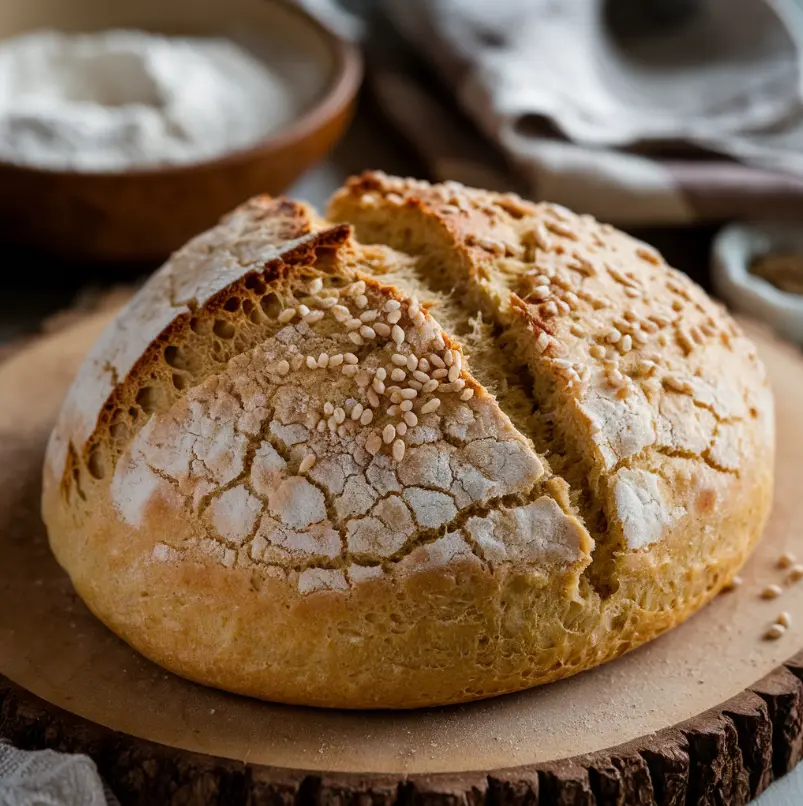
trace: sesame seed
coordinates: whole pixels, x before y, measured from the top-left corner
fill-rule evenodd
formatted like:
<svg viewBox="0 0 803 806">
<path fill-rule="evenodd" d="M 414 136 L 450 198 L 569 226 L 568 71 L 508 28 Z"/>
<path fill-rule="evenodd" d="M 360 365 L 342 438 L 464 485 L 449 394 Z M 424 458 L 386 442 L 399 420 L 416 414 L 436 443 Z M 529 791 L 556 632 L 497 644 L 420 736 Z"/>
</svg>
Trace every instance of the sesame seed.
<svg viewBox="0 0 803 806">
<path fill-rule="evenodd" d="M 803 580 L 803 564 L 796 564 L 790 569 L 789 580 L 790 582 L 795 583 Z"/>
<path fill-rule="evenodd" d="M 419 303 L 416 299 L 412 299 L 408 305 L 408 315 L 411 319 L 419 313 L 420 307 Z"/>
<path fill-rule="evenodd" d="M 358 346 L 362 346 L 364 344 L 364 340 L 360 334 L 356 332 L 349 333 L 349 338 L 351 342 Z"/>
<path fill-rule="evenodd" d="M 392 324 L 396 324 L 400 320 L 402 315 L 400 310 L 393 310 L 387 314 L 386 318 L 388 322 Z"/>
<path fill-rule="evenodd" d="M 293 370 L 299 370 L 302 366 L 304 362 L 304 357 L 300 355 L 297 355 L 292 358 L 291 365 Z"/>
<path fill-rule="evenodd" d="M 351 331 L 358 330 L 362 326 L 362 322 L 357 318 L 351 318 L 345 324 L 346 328 Z"/>
<path fill-rule="evenodd" d="M 434 367 L 438 368 L 444 368 L 446 365 L 442 358 L 438 355 L 433 353 L 429 355 L 429 360 Z"/>
<path fill-rule="evenodd" d="M 592 344 L 589 349 L 589 353 L 592 357 L 600 359 L 604 358 L 606 354 L 606 350 L 602 345 L 596 344 Z"/>
<path fill-rule="evenodd" d="M 365 409 L 362 413 L 360 420 L 361 425 L 367 425 L 371 423 L 373 419 L 373 411 L 370 409 Z"/>
<path fill-rule="evenodd" d="M 790 552 L 786 552 L 780 556 L 778 560 L 777 565 L 780 569 L 788 569 L 795 565 L 797 561 L 796 556 Z"/>
<path fill-rule="evenodd" d="M 432 371 L 431 375 L 432 379 L 437 379 L 437 380 L 441 379 L 446 378 L 448 374 L 448 370 L 444 367 L 445 368 L 440 368 Z"/>
<path fill-rule="evenodd" d="M 384 428 L 382 434 L 382 439 L 385 444 L 390 444 L 395 439 L 396 435 L 396 430 L 393 424 L 388 423 Z"/>
<path fill-rule="evenodd" d="M 376 408 L 380 405 L 380 401 L 377 392 L 373 389 L 369 389 L 366 394 L 369 403 L 372 408 Z"/>
<path fill-rule="evenodd" d="M 358 280 L 360 281 L 356 281 L 349 287 L 348 292 L 350 296 L 357 296 L 365 293 L 366 287 L 366 283 L 362 280 Z"/>
<path fill-rule="evenodd" d="M 381 395 L 385 393 L 385 386 L 384 382 L 377 377 L 375 377 L 372 383 L 373 390 L 378 394 Z"/>
<path fill-rule="evenodd" d="M 379 314 L 376 310 L 371 309 L 364 312 L 359 317 L 362 322 L 367 323 L 372 322 L 377 319 Z"/>
<path fill-rule="evenodd" d="M 333 415 L 336 423 L 339 425 L 345 421 L 346 417 L 345 410 L 341 407 L 336 407 Z"/>
<path fill-rule="evenodd" d="M 336 299 L 332 297 L 320 297 L 315 300 L 317 305 L 321 308 L 326 310 L 332 308 L 336 303 Z"/>
<path fill-rule="evenodd" d="M 465 387 L 466 383 L 464 379 L 460 378 L 454 381 L 449 384 L 449 388 L 453 391 L 460 391 Z"/>
<path fill-rule="evenodd" d="M 397 435 L 402 437 L 406 435 L 408 428 L 407 424 L 403 421 L 396 424 Z"/>
<path fill-rule="evenodd" d="M 398 345 L 402 344 L 405 340 L 405 335 L 404 331 L 398 324 L 394 324 L 391 333 L 392 338 L 394 342 Z"/>
<path fill-rule="evenodd" d="M 765 640 L 776 640 L 781 638 L 786 632 L 786 628 L 781 625 L 776 623 L 772 625 L 768 628 L 764 634 Z"/>
<path fill-rule="evenodd" d="M 689 382 L 675 375 L 668 374 L 663 377 L 664 382 L 669 388 L 679 392 L 687 393 L 691 391 Z"/>
<path fill-rule="evenodd" d="M 419 311 L 416 315 L 412 317 L 412 323 L 418 328 L 423 327 L 426 321 L 426 317 L 425 317 L 424 313 Z"/>
<path fill-rule="evenodd" d="M 318 365 L 316 359 L 312 356 L 307 356 L 305 361 L 307 368 L 312 369 L 316 369 Z"/>
<path fill-rule="evenodd" d="M 411 411 L 413 407 L 413 402 L 409 399 L 404 399 L 399 405 L 399 409 L 403 412 Z"/>
<path fill-rule="evenodd" d="M 361 309 L 367 307 L 368 303 L 368 299 L 364 294 L 360 294 L 354 298 L 354 302 L 357 307 Z"/>
<path fill-rule="evenodd" d="M 382 381 L 386 380 L 387 374 L 387 370 L 383 367 L 379 367 L 375 372 L 375 377 Z"/>
<path fill-rule="evenodd" d="M 776 619 L 776 623 L 782 626 L 787 629 L 791 627 L 792 623 L 792 617 L 790 613 L 784 611 L 779 614 Z"/>
<path fill-rule="evenodd" d="M 324 312 L 321 310 L 314 310 L 304 315 L 303 319 L 306 323 L 311 324 L 317 323 L 319 321 L 324 318 Z"/>
<path fill-rule="evenodd" d="M 406 411 L 403 415 L 404 422 L 410 427 L 414 427 L 417 425 L 418 421 L 417 415 L 412 411 Z"/>
<path fill-rule="evenodd" d="M 290 321 L 294 318 L 296 314 L 296 310 L 292 308 L 283 310 L 278 317 L 278 322 L 282 324 L 288 323 Z"/>
<path fill-rule="evenodd" d="M 336 320 L 342 323 L 351 317 L 351 314 L 348 308 L 342 305 L 336 304 L 331 309 L 331 311 Z"/>
<path fill-rule="evenodd" d="M 397 367 L 392 370 L 391 375 L 391 380 L 399 382 L 405 380 L 406 376 L 405 371 L 398 367 Z"/>
<path fill-rule="evenodd" d="M 453 364 L 449 369 L 448 374 L 448 381 L 453 382 L 458 378 L 460 373 L 460 369 L 457 364 Z"/>
<path fill-rule="evenodd" d="M 365 449 L 369 454 L 374 455 L 381 449 L 382 442 L 382 438 L 378 433 L 374 431 L 367 438 L 365 444 Z"/>
<path fill-rule="evenodd" d="M 398 367 L 406 367 L 407 361 L 407 357 L 399 353 L 396 353 L 391 356 L 392 363 Z"/>
<path fill-rule="evenodd" d="M 557 314 L 558 308 L 556 302 L 551 300 L 542 305 L 542 311 L 546 314 L 553 316 Z"/>
<path fill-rule="evenodd" d="M 444 349 L 445 345 L 444 341 L 441 335 L 439 333 L 432 337 L 431 341 L 432 345 L 435 349 L 440 351 Z"/>
<path fill-rule="evenodd" d="M 403 399 L 401 395 L 401 389 L 395 388 L 390 394 L 391 402 L 396 404 L 400 403 Z"/>
<path fill-rule="evenodd" d="M 536 340 L 536 347 L 538 351 L 542 353 L 546 350 L 549 345 L 550 341 L 550 337 L 545 331 L 541 331 L 538 336 Z"/>
<path fill-rule="evenodd" d="M 551 291 L 550 287 L 545 285 L 536 286 L 531 292 L 529 296 L 537 300 L 544 300 L 550 295 Z"/>
<path fill-rule="evenodd" d="M 364 338 L 369 340 L 376 337 L 376 333 L 374 329 L 367 325 L 363 325 L 360 329 L 359 334 Z"/>
<path fill-rule="evenodd" d="M 305 317 L 310 311 L 310 310 L 307 305 L 301 304 L 297 307 L 297 312 L 301 317 Z"/>
<path fill-rule="evenodd" d="M 301 460 L 299 467 L 299 473 L 304 473 L 308 471 L 312 468 L 316 461 L 316 457 L 314 453 L 309 453 Z"/>
<path fill-rule="evenodd" d="M 413 377 L 418 381 L 423 384 L 427 383 L 431 379 L 427 373 L 420 370 L 415 370 L 413 373 Z"/>
<path fill-rule="evenodd" d="M 351 377 L 355 376 L 358 370 L 357 366 L 347 364 L 343 366 L 341 371 L 344 376 Z"/>
<path fill-rule="evenodd" d="M 325 401 L 323 409 L 325 414 L 328 416 L 332 415 L 334 412 L 334 407 L 332 403 L 328 401 Z"/>
<path fill-rule="evenodd" d="M 364 411 L 364 406 L 358 402 L 352 408 L 350 415 L 351 419 L 355 421 L 359 420 Z"/>
<path fill-rule="evenodd" d="M 648 339 L 647 335 L 640 329 L 634 329 L 632 333 L 632 339 L 637 345 L 642 346 L 647 343 Z"/>
<path fill-rule="evenodd" d="M 773 599 L 777 598 L 781 596 L 783 592 L 782 588 L 776 584 L 770 584 L 763 589 L 761 593 L 761 597 L 765 599 Z"/>
<path fill-rule="evenodd" d="M 333 415 L 327 419 L 327 425 L 329 429 L 332 433 L 335 433 L 338 425 Z"/>
<path fill-rule="evenodd" d="M 391 312 L 395 310 L 399 310 L 401 306 L 399 300 L 391 299 L 386 302 L 384 306 L 384 311 Z"/>
<path fill-rule="evenodd" d="M 326 353 L 321 353 L 317 361 L 318 368 L 327 368 L 330 362 L 330 356 Z"/>
<path fill-rule="evenodd" d="M 738 588 L 743 584 L 743 580 L 741 576 L 736 575 L 723 587 L 723 591 L 728 592 L 734 590 Z"/>
<path fill-rule="evenodd" d="M 323 280 L 320 278 L 314 278 L 310 283 L 308 287 L 308 292 L 313 295 L 318 294 L 322 290 L 323 286 Z"/>
<path fill-rule="evenodd" d="M 276 371 L 279 375 L 284 376 L 288 374 L 290 370 L 290 365 L 288 361 L 283 359 L 277 363 L 276 367 Z"/>
<path fill-rule="evenodd" d="M 461 401 L 466 401 L 472 398 L 474 394 L 474 389 L 470 388 L 465 388 L 460 396 Z"/>
<path fill-rule="evenodd" d="M 329 360 L 329 366 L 335 368 L 339 366 L 343 363 L 344 359 L 342 354 L 336 354 L 331 356 Z"/>
<path fill-rule="evenodd" d="M 337 433 L 341 438 L 346 436 L 348 434 L 348 430 L 345 425 L 340 424 L 337 429 Z"/>
<path fill-rule="evenodd" d="M 454 353 L 450 350 L 445 352 L 443 356 L 444 362 L 444 366 L 448 367 L 450 368 L 454 363 Z"/>
<path fill-rule="evenodd" d="M 326 427 L 326 422 L 324 419 L 320 419 L 318 422 L 316 427 L 318 432 L 321 432 L 325 431 Z"/>
<path fill-rule="evenodd" d="M 432 392 L 436 390 L 440 384 L 438 380 L 433 378 L 422 385 L 422 391 L 427 394 Z"/>
<path fill-rule="evenodd" d="M 409 388 L 414 389 L 419 392 L 423 389 L 423 385 L 421 382 L 414 379 L 408 379 L 407 385 Z"/>
<path fill-rule="evenodd" d="M 392 453 L 393 457 L 397 462 L 401 462 L 403 460 L 405 452 L 405 445 L 404 441 L 400 439 L 396 439 L 393 444 Z"/>
<path fill-rule="evenodd" d="M 418 363 L 418 359 L 416 355 L 411 353 L 407 358 L 406 363 L 408 370 L 412 372 L 417 369 Z"/>
<path fill-rule="evenodd" d="M 629 334 L 623 336 L 619 346 L 622 352 L 626 353 L 630 351 L 633 345 L 632 338 Z"/>
<path fill-rule="evenodd" d="M 376 322 L 373 326 L 377 334 L 383 338 L 389 338 L 391 330 L 390 326 L 382 322 Z"/>
<path fill-rule="evenodd" d="M 419 370 L 425 373 L 428 373 L 430 369 L 430 365 L 429 361 L 425 358 L 420 358 L 418 364 L 418 370 Z"/>
<path fill-rule="evenodd" d="M 616 344 L 622 338 L 622 334 L 617 328 L 613 327 L 605 333 L 605 339 L 608 343 L 612 344 Z"/>
<path fill-rule="evenodd" d="M 433 398 L 423 405 L 420 410 L 421 414 L 427 414 L 436 411 L 439 407 L 441 403 L 440 398 Z"/>
<path fill-rule="evenodd" d="M 412 399 L 416 398 L 418 394 L 417 390 L 409 388 L 407 389 L 401 389 L 400 394 L 401 398 L 406 399 Z"/>
<path fill-rule="evenodd" d="M 359 360 L 355 354 L 349 352 L 344 355 L 344 359 L 346 363 L 352 365 L 356 365 Z"/>
</svg>

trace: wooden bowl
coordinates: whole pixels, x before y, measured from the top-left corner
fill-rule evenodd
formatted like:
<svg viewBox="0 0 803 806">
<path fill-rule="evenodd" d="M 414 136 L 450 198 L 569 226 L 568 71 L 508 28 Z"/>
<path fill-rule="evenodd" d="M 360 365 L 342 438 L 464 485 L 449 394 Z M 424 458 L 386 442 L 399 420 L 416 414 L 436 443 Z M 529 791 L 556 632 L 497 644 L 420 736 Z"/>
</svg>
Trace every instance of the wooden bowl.
<svg viewBox="0 0 803 806">
<path fill-rule="evenodd" d="M 282 71 L 295 88 L 302 112 L 295 121 L 251 148 L 231 152 L 221 157 L 188 165 L 98 173 L 32 168 L 0 162 L 0 242 L 47 253 L 74 261 L 159 261 L 238 203 L 259 192 L 278 194 L 334 145 L 349 122 L 362 71 L 358 49 L 334 35 L 308 14 L 284 0 L 137 0 L 133 3 L 104 0 L 3 0 L 3 13 L 0 17 L 0 38 L 40 27 L 71 31 L 89 31 L 113 28 L 136 28 L 164 33 L 227 36 L 257 55 L 270 53 L 269 63 Z"/>
</svg>

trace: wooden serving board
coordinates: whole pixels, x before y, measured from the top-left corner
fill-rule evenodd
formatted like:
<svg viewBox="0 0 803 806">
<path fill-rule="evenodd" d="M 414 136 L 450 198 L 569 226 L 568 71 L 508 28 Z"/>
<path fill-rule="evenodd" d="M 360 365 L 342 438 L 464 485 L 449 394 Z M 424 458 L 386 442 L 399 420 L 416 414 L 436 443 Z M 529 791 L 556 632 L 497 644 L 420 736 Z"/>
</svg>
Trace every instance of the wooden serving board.
<svg viewBox="0 0 803 806">
<path fill-rule="evenodd" d="M 775 562 L 784 550 L 803 558 L 803 529 L 799 517 L 803 487 L 803 359 L 796 350 L 755 333 L 777 394 L 778 442 L 776 505 L 766 535 L 745 568 L 743 587 L 721 597 L 685 624 L 656 641 L 610 664 L 549 686 L 473 704 L 411 712 L 343 712 L 274 705 L 220 692 L 187 682 L 146 661 L 108 631 L 87 611 L 50 553 L 39 514 L 40 472 L 45 442 L 66 389 L 80 361 L 111 315 L 108 311 L 85 318 L 18 351 L 0 366 L 0 735 L 23 747 L 50 747 L 90 753 L 123 803 L 172 804 L 352 803 L 545 804 L 744 804 L 803 757 L 803 583 L 787 587 L 781 599 L 769 602 L 759 598 L 764 585 L 784 579 Z M 763 641 L 761 635 L 782 609 L 794 614 L 794 625 L 780 641 Z"/>
</svg>

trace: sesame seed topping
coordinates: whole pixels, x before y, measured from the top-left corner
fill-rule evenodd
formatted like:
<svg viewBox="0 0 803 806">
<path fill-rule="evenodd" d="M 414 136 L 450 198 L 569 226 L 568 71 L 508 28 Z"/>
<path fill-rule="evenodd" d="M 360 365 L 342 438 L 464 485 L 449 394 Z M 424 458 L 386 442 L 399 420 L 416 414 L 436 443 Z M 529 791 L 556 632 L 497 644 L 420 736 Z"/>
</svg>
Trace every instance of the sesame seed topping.
<svg viewBox="0 0 803 806">
<path fill-rule="evenodd" d="M 295 355 L 291 361 L 291 365 L 293 370 L 299 370 L 302 366 L 304 362 L 304 357 L 300 355 Z"/>
<path fill-rule="evenodd" d="M 387 314 L 386 318 L 388 322 L 392 324 L 396 324 L 400 320 L 402 315 L 400 310 L 393 310 Z"/>
<path fill-rule="evenodd" d="M 418 368 L 421 372 L 428 373 L 430 370 L 430 365 L 429 361 L 425 358 L 419 359 Z"/>
<path fill-rule="evenodd" d="M 376 322 L 373 326 L 377 334 L 383 338 L 389 338 L 391 330 L 390 326 L 382 322 Z"/>
<path fill-rule="evenodd" d="M 358 330 L 362 326 L 362 322 L 357 318 L 350 318 L 345 324 L 347 330 Z"/>
<path fill-rule="evenodd" d="M 384 309 L 385 311 L 390 312 L 395 310 L 399 310 L 401 306 L 400 302 L 394 299 L 391 299 L 385 302 Z"/>
<path fill-rule="evenodd" d="M 399 405 L 399 409 L 403 412 L 411 411 L 413 407 L 413 401 L 405 398 Z"/>
<path fill-rule="evenodd" d="M 765 640 L 776 640 L 782 638 L 786 631 L 786 628 L 780 624 L 775 623 L 768 628 L 764 634 Z"/>
<path fill-rule="evenodd" d="M 393 424 L 389 423 L 384 427 L 382 434 L 382 438 L 384 443 L 389 445 L 395 439 L 396 435 L 396 430 Z"/>
<path fill-rule="evenodd" d="M 308 471 L 312 468 L 316 461 L 316 455 L 312 453 L 307 453 L 304 457 L 300 463 L 299 468 L 299 473 L 304 473 Z"/>
<path fill-rule="evenodd" d="M 789 578 L 790 582 L 795 583 L 803 580 L 803 564 L 795 564 L 790 570 Z"/>
<path fill-rule="evenodd" d="M 350 415 L 351 419 L 355 421 L 359 420 L 364 410 L 364 408 L 362 404 L 358 402 L 352 408 Z"/>
<path fill-rule="evenodd" d="M 382 438 L 378 433 L 374 431 L 367 438 L 365 444 L 365 449 L 369 454 L 374 455 L 381 449 L 382 442 Z"/>
<path fill-rule="evenodd" d="M 376 408 L 380 405 L 380 401 L 377 392 L 373 389 L 369 389 L 366 394 L 369 403 L 372 408 Z"/>
<path fill-rule="evenodd" d="M 544 353 L 550 343 L 550 337 L 545 331 L 541 331 L 538 336 L 536 340 L 536 347 L 540 353 Z"/>
<path fill-rule="evenodd" d="M 323 408 L 325 415 L 329 416 L 334 413 L 334 407 L 332 403 L 328 401 L 326 401 Z"/>
<path fill-rule="evenodd" d="M 439 398 L 433 398 L 422 406 L 420 410 L 421 414 L 427 414 L 436 411 L 439 407 L 441 403 Z"/>
<path fill-rule="evenodd" d="M 284 310 L 279 314 L 278 318 L 278 322 L 282 324 L 288 323 L 290 321 L 294 318 L 296 314 L 296 310 L 292 308 L 289 308 Z"/>
<path fill-rule="evenodd" d="M 530 293 L 531 297 L 537 300 L 544 300 L 550 295 L 551 291 L 550 287 L 545 285 L 541 285 L 534 287 Z"/>
<path fill-rule="evenodd" d="M 778 560 L 777 565 L 780 569 L 786 569 L 790 568 L 796 564 L 797 560 L 796 556 L 790 552 L 786 552 L 780 556 Z"/>
<path fill-rule="evenodd" d="M 411 353 L 407 358 L 406 363 L 408 370 L 412 372 L 417 369 L 418 363 L 418 359 L 416 355 Z"/>
<path fill-rule="evenodd" d="M 412 411 L 406 411 L 403 415 L 403 419 L 406 424 L 410 427 L 414 427 L 417 425 L 418 421 L 417 415 Z"/>
<path fill-rule="evenodd" d="M 415 370 L 413 373 L 413 377 L 418 381 L 423 384 L 427 383 L 431 379 L 427 373 L 420 370 Z"/>
<path fill-rule="evenodd" d="M 324 419 L 320 419 L 317 424 L 316 428 L 318 432 L 322 432 L 325 431 L 326 427 L 326 422 Z"/>
<path fill-rule="evenodd" d="M 379 314 L 376 310 L 371 309 L 364 312 L 359 317 L 362 322 L 367 323 L 372 322 L 377 319 Z"/>
<path fill-rule="evenodd" d="M 416 389 L 407 388 L 409 389 L 402 389 L 400 392 L 400 396 L 404 399 L 413 399 L 417 397 L 418 393 Z"/>
<path fill-rule="evenodd" d="M 351 342 L 358 346 L 361 346 L 365 343 L 362 337 L 359 333 L 352 331 L 354 332 L 349 333 L 349 338 Z"/>
<path fill-rule="evenodd" d="M 458 378 L 460 373 L 460 369 L 457 364 L 452 364 L 449 369 L 448 374 L 448 381 L 453 382 Z"/>
<path fill-rule="evenodd" d="M 405 340 L 405 335 L 404 331 L 398 324 L 394 324 L 391 333 L 392 338 L 394 342 L 398 345 L 402 344 Z"/>
<path fill-rule="evenodd" d="M 454 356 L 453 352 L 449 350 L 445 352 L 443 356 L 444 362 L 444 366 L 451 368 L 454 362 Z"/>
<path fill-rule="evenodd" d="M 342 354 L 335 354 L 329 358 L 329 366 L 335 368 L 341 365 L 344 359 Z"/>
<path fill-rule="evenodd" d="M 429 355 L 429 360 L 434 367 L 438 368 L 445 368 L 445 363 L 442 358 L 438 355 L 433 353 Z"/>
<path fill-rule="evenodd" d="M 396 424 L 397 435 L 402 437 L 406 435 L 408 428 L 407 424 L 403 421 Z"/>
<path fill-rule="evenodd" d="M 387 370 L 383 367 L 378 367 L 375 372 L 375 377 L 382 381 L 386 380 L 387 374 Z"/>
<path fill-rule="evenodd" d="M 761 597 L 765 599 L 773 599 L 777 598 L 781 596 L 783 592 L 782 588 L 776 584 L 770 584 L 763 589 L 761 593 Z"/>
<path fill-rule="evenodd" d="M 633 345 L 632 338 L 629 334 L 623 336 L 619 345 L 620 348 L 623 353 L 627 353 L 631 350 Z"/>
<path fill-rule="evenodd" d="M 318 365 L 316 359 L 312 356 L 307 356 L 305 361 L 307 368 L 312 369 L 316 369 Z"/>
<path fill-rule="evenodd" d="M 315 303 L 321 308 L 326 310 L 332 308 L 336 303 L 336 298 L 332 297 L 319 297 L 315 299 Z"/>
<path fill-rule="evenodd" d="M 422 385 L 422 391 L 427 394 L 432 392 L 436 390 L 440 384 L 438 380 L 433 378 Z"/>
<path fill-rule="evenodd" d="M 367 325 L 363 325 L 360 329 L 359 333 L 363 338 L 368 339 L 372 339 L 376 337 L 376 333 L 374 329 Z"/>
<path fill-rule="evenodd" d="M 373 411 L 370 409 L 365 409 L 362 413 L 360 420 L 361 425 L 367 425 L 371 423 L 373 419 Z"/>
<path fill-rule="evenodd" d="M 443 350 L 445 346 L 444 341 L 442 337 L 439 333 L 432 338 L 431 343 L 433 347 L 437 350 Z"/>
<path fill-rule="evenodd" d="M 321 353 L 318 358 L 317 363 L 319 368 L 327 368 L 330 362 L 330 356 L 326 353 Z"/>
<path fill-rule="evenodd" d="M 397 462 L 401 462 L 403 460 L 405 452 L 405 445 L 404 441 L 400 439 L 396 439 L 393 444 L 392 453 L 393 457 Z"/>
<path fill-rule="evenodd" d="M 283 359 L 277 363 L 276 367 L 276 371 L 279 375 L 284 376 L 288 374 L 290 370 L 290 365 L 288 361 Z"/>
<path fill-rule="evenodd" d="M 355 354 L 349 352 L 344 355 L 344 359 L 347 364 L 354 365 L 358 364 L 359 360 Z"/>
<path fill-rule="evenodd" d="M 466 383 L 464 379 L 460 378 L 454 381 L 449 384 L 451 391 L 460 391 L 465 387 Z"/>
<path fill-rule="evenodd" d="M 354 302 L 356 306 L 360 309 L 367 307 L 368 303 L 368 299 L 363 293 L 354 297 Z"/>
<path fill-rule="evenodd" d="M 381 395 L 385 393 L 385 385 L 383 381 L 377 377 L 375 377 L 372 383 L 373 390 L 378 394 Z"/>
<path fill-rule="evenodd" d="M 365 293 L 366 287 L 366 283 L 362 280 L 353 282 L 347 291 L 350 296 L 357 296 Z"/>
<path fill-rule="evenodd" d="M 314 278 L 309 284 L 308 288 L 308 292 L 313 295 L 318 294 L 323 288 L 323 280 L 320 278 Z"/>
<path fill-rule="evenodd" d="M 391 357 L 392 363 L 398 367 L 405 367 L 407 363 L 407 357 L 399 353 L 394 353 Z"/>
<path fill-rule="evenodd" d="M 399 382 L 404 381 L 406 377 L 405 371 L 398 367 L 397 367 L 392 370 L 391 375 L 391 380 Z"/>
<path fill-rule="evenodd" d="M 297 308 L 297 312 L 301 317 L 305 317 L 311 310 L 304 304 L 300 304 Z"/>
<path fill-rule="evenodd" d="M 782 626 L 787 629 L 791 627 L 792 623 L 792 617 L 790 613 L 784 611 L 779 614 L 776 619 L 776 623 Z"/>
<path fill-rule="evenodd" d="M 331 311 L 336 320 L 342 323 L 351 318 L 351 314 L 348 308 L 339 304 L 335 304 L 331 309 Z"/>
<path fill-rule="evenodd" d="M 303 320 L 309 324 L 313 324 L 321 320 L 324 316 L 324 312 L 321 310 L 315 310 L 311 311 L 304 315 Z"/>
<path fill-rule="evenodd" d="M 416 315 L 412 317 L 412 322 L 415 326 L 419 328 L 423 327 L 426 321 L 426 317 L 425 317 L 424 313 L 419 311 Z"/>
<path fill-rule="evenodd" d="M 341 372 L 344 376 L 351 377 L 356 376 L 358 369 L 355 365 L 345 364 L 342 368 Z"/>
<path fill-rule="evenodd" d="M 465 388 L 460 396 L 460 400 L 466 401 L 472 398 L 474 394 L 474 389 L 470 388 Z"/>
<path fill-rule="evenodd" d="M 334 411 L 334 417 L 335 421 L 338 425 L 344 422 L 346 418 L 345 410 L 341 407 L 337 407 Z"/>
<path fill-rule="evenodd" d="M 432 371 L 431 375 L 432 379 L 436 379 L 437 380 L 441 379 L 446 378 L 448 374 L 448 370 L 444 367 L 445 368 L 440 368 Z"/>
<path fill-rule="evenodd" d="M 612 344 L 616 344 L 622 337 L 622 333 L 616 328 L 614 327 L 607 331 L 605 335 L 605 339 L 608 343 Z"/>
</svg>

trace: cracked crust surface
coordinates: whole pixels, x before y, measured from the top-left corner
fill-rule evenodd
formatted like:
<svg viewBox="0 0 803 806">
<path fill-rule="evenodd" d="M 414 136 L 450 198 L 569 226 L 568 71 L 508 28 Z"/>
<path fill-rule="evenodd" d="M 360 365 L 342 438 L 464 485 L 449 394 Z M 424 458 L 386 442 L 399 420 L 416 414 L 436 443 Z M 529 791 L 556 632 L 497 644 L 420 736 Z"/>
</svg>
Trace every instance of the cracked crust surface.
<svg viewBox="0 0 803 806">
<path fill-rule="evenodd" d="M 180 674 L 211 685 L 274 700 L 342 707 L 411 707 L 469 700 L 552 681 L 617 656 L 681 621 L 730 581 L 760 533 L 771 498 L 772 400 L 753 347 L 724 312 L 644 244 L 564 209 L 451 185 L 435 186 L 373 173 L 351 180 L 332 200 L 327 221 L 302 204 L 262 197 L 252 200 L 178 252 L 141 290 L 92 350 L 66 400 L 45 457 L 43 510 L 54 552 L 93 612 L 140 651 Z"/>
</svg>

